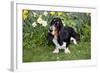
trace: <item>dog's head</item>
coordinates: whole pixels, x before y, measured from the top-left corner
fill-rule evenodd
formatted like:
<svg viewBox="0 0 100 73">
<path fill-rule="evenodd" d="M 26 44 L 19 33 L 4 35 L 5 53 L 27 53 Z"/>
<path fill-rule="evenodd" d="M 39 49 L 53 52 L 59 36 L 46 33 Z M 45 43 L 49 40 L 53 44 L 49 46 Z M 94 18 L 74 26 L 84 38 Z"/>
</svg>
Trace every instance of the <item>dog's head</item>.
<svg viewBox="0 0 100 73">
<path fill-rule="evenodd" d="M 57 35 L 63 26 L 62 22 L 60 18 L 53 18 L 50 24 L 49 32 L 53 35 Z"/>
</svg>

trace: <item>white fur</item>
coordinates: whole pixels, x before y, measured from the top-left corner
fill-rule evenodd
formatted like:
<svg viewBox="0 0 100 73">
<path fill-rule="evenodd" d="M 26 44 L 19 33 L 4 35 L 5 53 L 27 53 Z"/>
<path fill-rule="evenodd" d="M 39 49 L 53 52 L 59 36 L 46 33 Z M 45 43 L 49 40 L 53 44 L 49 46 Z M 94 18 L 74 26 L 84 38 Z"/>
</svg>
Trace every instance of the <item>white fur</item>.
<svg viewBox="0 0 100 73">
<path fill-rule="evenodd" d="M 55 35 L 55 28 L 56 30 L 55 26 L 51 26 L 50 29 L 52 30 L 51 34 L 54 35 Z"/>
<path fill-rule="evenodd" d="M 70 55 L 70 50 L 67 48 L 65 48 L 64 51 L 67 55 L 68 52 Z"/>
<path fill-rule="evenodd" d="M 75 45 L 76 43 L 77 45 L 77 42 L 75 38 L 71 37 L 70 41 L 71 39 Z"/>
<path fill-rule="evenodd" d="M 57 49 L 54 49 L 53 53 L 59 53 L 59 49 L 55 48 Z"/>
<path fill-rule="evenodd" d="M 62 44 L 61 47 L 57 41 L 57 39 L 58 38 L 54 37 L 53 42 L 56 46 L 56 49 L 54 49 L 53 53 L 59 53 L 59 49 L 64 49 L 64 51 L 66 54 L 71 52 L 70 51 L 67 47 L 66 49 L 66 42 L 63 42 L 63 46 Z"/>
<path fill-rule="evenodd" d="M 66 42 L 63 42 L 63 45 L 60 46 L 57 40 L 57 38 L 55 38 L 54 37 L 53 42 L 56 46 L 56 48 L 61 49 L 67 48 L 66 47 Z"/>
</svg>

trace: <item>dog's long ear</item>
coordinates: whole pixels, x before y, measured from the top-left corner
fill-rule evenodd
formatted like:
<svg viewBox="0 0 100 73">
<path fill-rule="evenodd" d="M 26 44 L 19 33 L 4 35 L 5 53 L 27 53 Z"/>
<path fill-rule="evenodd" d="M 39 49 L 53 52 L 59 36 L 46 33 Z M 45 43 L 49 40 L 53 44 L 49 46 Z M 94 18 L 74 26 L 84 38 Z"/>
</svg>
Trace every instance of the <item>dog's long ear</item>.
<svg viewBox="0 0 100 73">
<path fill-rule="evenodd" d="M 52 41 L 53 37 L 54 38 L 52 34 L 51 36 L 51 33 L 48 33 L 47 38 L 49 41 Z"/>
<path fill-rule="evenodd" d="M 58 19 L 59 21 L 59 32 L 58 30 L 59 34 L 58 32 L 58 38 L 57 39 L 59 44 L 62 45 L 63 43 L 63 31 L 64 27 L 62 22 L 60 18 Z"/>
<path fill-rule="evenodd" d="M 61 30 L 58 36 L 57 40 L 60 45 L 63 45 L 63 32 Z"/>
<path fill-rule="evenodd" d="M 63 24 L 61 19 L 59 17 L 58 20 L 57 24 L 59 28 L 59 31 L 61 31 L 63 27 Z"/>
<path fill-rule="evenodd" d="M 54 37 L 49 33 L 47 34 L 47 38 L 48 42 L 47 45 L 54 45 L 52 42 L 52 41 Z"/>
</svg>

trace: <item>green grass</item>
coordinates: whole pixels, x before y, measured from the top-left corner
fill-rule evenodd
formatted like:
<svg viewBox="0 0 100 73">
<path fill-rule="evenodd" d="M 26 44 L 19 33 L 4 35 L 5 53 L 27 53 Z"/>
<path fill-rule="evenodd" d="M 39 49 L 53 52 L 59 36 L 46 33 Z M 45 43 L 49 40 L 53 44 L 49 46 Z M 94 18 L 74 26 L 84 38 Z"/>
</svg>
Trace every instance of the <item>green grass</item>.
<svg viewBox="0 0 100 73">
<path fill-rule="evenodd" d="M 90 42 L 81 42 L 77 45 L 71 44 L 69 47 L 69 48 L 71 52 L 70 54 L 66 54 L 65 55 L 64 50 L 60 50 L 59 54 L 53 54 L 52 51 L 54 50 L 54 46 L 48 46 L 50 45 L 44 46 L 37 46 L 34 48 L 35 47 L 31 48 L 26 49 L 28 48 L 26 47 L 25 49 L 23 46 L 23 62 L 34 62 L 49 61 L 57 61 L 72 60 L 80 60 L 91 59 L 91 50 L 90 45 L 91 47 Z"/>
</svg>

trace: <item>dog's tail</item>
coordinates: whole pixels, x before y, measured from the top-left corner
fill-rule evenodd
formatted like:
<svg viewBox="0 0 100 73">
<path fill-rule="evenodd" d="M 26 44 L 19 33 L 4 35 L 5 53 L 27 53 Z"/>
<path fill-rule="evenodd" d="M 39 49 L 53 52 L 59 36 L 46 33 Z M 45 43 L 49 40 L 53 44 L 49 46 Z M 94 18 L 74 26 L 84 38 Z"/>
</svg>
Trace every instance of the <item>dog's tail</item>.
<svg viewBox="0 0 100 73">
<path fill-rule="evenodd" d="M 80 34 L 77 33 L 73 28 L 69 27 L 68 27 L 70 31 L 71 36 L 70 40 L 72 40 L 75 45 L 79 40 L 80 42 Z"/>
</svg>

